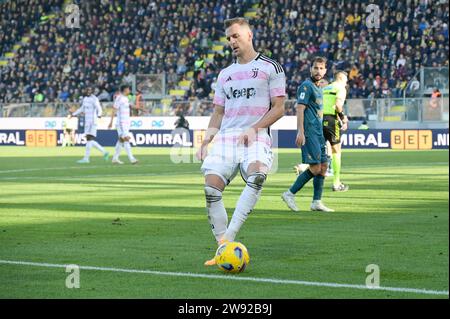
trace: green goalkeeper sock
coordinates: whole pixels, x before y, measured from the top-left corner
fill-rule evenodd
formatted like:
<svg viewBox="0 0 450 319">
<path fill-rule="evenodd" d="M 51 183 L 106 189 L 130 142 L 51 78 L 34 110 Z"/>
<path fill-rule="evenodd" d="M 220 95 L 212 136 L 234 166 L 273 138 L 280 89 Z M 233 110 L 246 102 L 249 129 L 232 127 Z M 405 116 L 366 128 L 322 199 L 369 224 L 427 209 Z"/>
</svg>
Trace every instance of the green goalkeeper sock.
<svg viewBox="0 0 450 319">
<path fill-rule="evenodd" d="M 337 153 L 339 154 L 332 154 L 332 165 L 334 177 L 333 178 L 333 184 L 336 186 L 340 185 L 340 179 L 341 161 L 341 153 Z"/>
</svg>

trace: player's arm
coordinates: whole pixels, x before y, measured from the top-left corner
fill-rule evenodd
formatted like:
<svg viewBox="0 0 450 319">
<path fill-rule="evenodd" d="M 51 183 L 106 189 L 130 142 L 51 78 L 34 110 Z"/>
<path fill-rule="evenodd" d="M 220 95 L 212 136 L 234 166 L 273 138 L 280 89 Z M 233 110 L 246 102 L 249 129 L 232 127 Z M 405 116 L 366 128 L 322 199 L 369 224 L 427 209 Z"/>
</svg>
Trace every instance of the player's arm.
<svg viewBox="0 0 450 319">
<path fill-rule="evenodd" d="M 102 113 L 103 111 L 100 103 L 98 99 L 96 101 L 96 113 L 99 119 L 100 118 L 102 117 Z"/>
<path fill-rule="evenodd" d="M 337 95 L 335 105 L 337 114 L 338 113 L 342 113 L 344 109 L 344 105 L 346 96 L 346 91 L 344 88 L 342 91 L 341 89 Z"/>
<path fill-rule="evenodd" d="M 116 114 L 116 111 L 118 107 L 116 103 L 117 103 L 116 100 L 113 104 L 113 106 L 111 112 L 111 117 L 110 122 L 108 126 L 108 129 L 111 129 L 113 125 L 114 118 Z"/>
<path fill-rule="evenodd" d="M 310 87 L 306 83 L 302 83 L 297 91 L 297 131 L 298 129 L 296 140 L 296 144 L 299 148 L 304 145 L 306 140 L 305 138 L 304 125 L 304 113 L 310 102 L 310 98 L 311 92 Z"/>
<path fill-rule="evenodd" d="M 204 160 L 207 155 L 207 147 L 212 141 L 214 137 L 220 129 L 222 121 L 224 114 L 224 107 L 219 105 L 214 105 L 214 110 L 211 116 L 207 131 L 204 138 L 201 146 L 196 155 L 199 160 Z"/>
<path fill-rule="evenodd" d="M 255 123 L 252 127 L 256 132 L 261 129 L 265 129 L 272 125 L 277 121 L 284 115 L 285 109 L 285 96 L 276 96 L 271 99 L 271 108 L 259 121 Z"/>
<path fill-rule="evenodd" d="M 305 144 L 304 123 L 304 112 L 306 108 L 306 105 L 302 104 L 297 104 L 297 131 L 298 131 L 296 139 L 296 144 L 299 148 Z"/>
<path fill-rule="evenodd" d="M 336 112 L 337 112 L 340 123 L 341 128 L 345 131 L 347 129 L 348 119 L 346 115 L 344 113 L 344 107 L 346 96 L 346 89 L 344 88 L 340 90 L 339 91 L 337 95 L 335 104 L 336 108 Z"/>
<path fill-rule="evenodd" d="M 217 81 L 215 90 L 213 103 L 214 105 L 214 110 L 211 116 L 206 133 L 201 146 L 196 155 L 197 159 L 202 160 L 202 161 L 206 158 L 208 145 L 210 144 L 215 136 L 219 130 L 221 126 L 222 120 L 224 116 L 225 103 L 226 95 L 223 88 L 224 79 L 222 71 L 221 73 L 220 71 Z"/>
<path fill-rule="evenodd" d="M 82 104 L 75 112 L 71 113 L 71 116 L 76 116 L 84 112 L 84 104 Z"/>
</svg>

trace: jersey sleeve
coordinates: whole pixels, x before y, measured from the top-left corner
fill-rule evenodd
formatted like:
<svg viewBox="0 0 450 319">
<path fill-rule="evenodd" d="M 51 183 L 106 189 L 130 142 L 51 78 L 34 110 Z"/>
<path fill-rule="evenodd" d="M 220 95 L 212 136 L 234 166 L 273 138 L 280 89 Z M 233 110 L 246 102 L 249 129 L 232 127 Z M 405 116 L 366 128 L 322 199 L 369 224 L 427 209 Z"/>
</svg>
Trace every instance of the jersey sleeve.
<svg viewBox="0 0 450 319">
<path fill-rule="evenodd" d="M 225 92 L 223 86 L 225 79 L 222 72 L 218 76 L 214 95 L 213 104 L 221 106 L 225 106 L 225 101 L 226 97 Z"/>
<path fill-rule="evenodd" d="M 281 66 L 282 65 L 277 64 L 277 65 L 270 74 L 269 77 L 269 92 L 270 98 L 285 96 L 286 96 L 286 77 L 284 71 Z"/>
<path fill-rule="evenodd" d="M 297 104 L 302 104 L 307 106 L 309 105 L 311 92 L 309 87 L 306 83 L 302 83 L 298 89 L 297 92 Z"/>
</svg>

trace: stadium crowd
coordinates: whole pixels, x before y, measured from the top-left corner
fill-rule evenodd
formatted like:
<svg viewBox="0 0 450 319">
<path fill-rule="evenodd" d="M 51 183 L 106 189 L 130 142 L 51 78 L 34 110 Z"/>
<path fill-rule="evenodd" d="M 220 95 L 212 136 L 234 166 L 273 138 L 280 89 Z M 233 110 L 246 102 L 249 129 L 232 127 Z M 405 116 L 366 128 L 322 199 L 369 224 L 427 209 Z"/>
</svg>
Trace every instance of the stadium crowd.
<svg viewBox="0 0 450 319">
<path fill-rule="evenodd" d="M 0 56 L 11 50 L 12 46 L 33 30 L 30 40 L 19 49 L 7 67 L 0 67 L 0 103 L 13 102 L 29 102 L 78 101 L 83 86 L 92 85 L 98 88 L 97 93 L 102 101 L 110 101 L 118 86 L 129 79 L 131 74 L 166 72 L 167 88 L 174 88 L 190 69 L 194 71 L 194 79 L 184 99 L 207 99 L 212 91 L 219 71 L 232 61 L 231 52 L 226 47 L 223 54 L 216 53 L 212 62 L 205 61 L 212 42 L 223 36 L 223 21 L 228 18 L 243 15 L 254 4 L 259 4 L 259 16 L 251 21 L 254 28 L 255 48 L 280 62 L 286 71 L 288 96 L 294 99 L 299 83 L 309 76 L 308 62 L 314 54 L 328 57 L 329 78 L 337 68 L 349 72 L 349 98 L 400 97 L 420 68 L 448 65 L 448 2 L 444 0 L 426 1 L 420 0 L 390 1 L 294 0 L 271 1 L 217 0 L 202 2 L 187 0 L 140 0 L 136 1 L 120 0 L 109 1 L 97 0 L 88 2 L 74 1 L 80 8 L 80 29 L 65 26 L 65 14 L 62 10 L 63 0 L 50 0 L 43 4 L 36 0 L 0 3 Z M 374 2 L 380 6 L 380 20 L 379 27 L 368 28 L 366 5 Z M 201 113 L 208 114 L 210 107 L 200 107 Z M 56 14 L 56 18 L 47 18 L 50 12 Z"/>
</svg>

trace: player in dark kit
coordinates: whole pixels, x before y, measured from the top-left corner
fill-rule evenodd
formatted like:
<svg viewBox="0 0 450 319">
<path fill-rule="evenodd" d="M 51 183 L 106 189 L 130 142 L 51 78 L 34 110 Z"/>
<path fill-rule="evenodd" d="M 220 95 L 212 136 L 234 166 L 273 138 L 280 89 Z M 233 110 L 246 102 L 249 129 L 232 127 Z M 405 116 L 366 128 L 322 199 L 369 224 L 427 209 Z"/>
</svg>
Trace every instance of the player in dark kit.
<svg viewBox="0 0 450 319">
<path fill-rule="evenodd" d="M 297 147 L 301 147 L 302 153 L 302 163 L 309 164 L 309 168 L 299 175 L 293 185 L 287 191 L 282 194 L 282 198 L 291 210 L 295 211 L 299 211 L 295 201 L 295 194 L 302 189 L 305 184 L 313 178 L 314 192 L 313 200 L 310 207 L 311 211 L 319 211 L 332 212 L 333 210 L 325 206 L 321 201 L 325 176 L 327 168 L 326 142 L 323 133 L 323 101 L 322 90 L 319 85 L 319 83 L 326 73 L 326 59 L 322 57 L 315 57 L 312 63 L 311 70 L 311 78 L 304 81 L 297 90 L 297 124 L 298 132 L 296 140 Z"/>
</svg>

